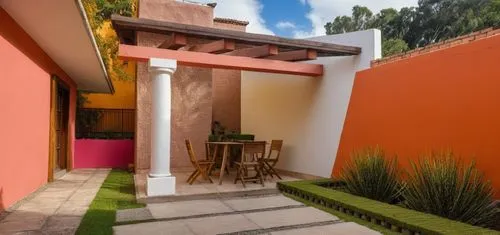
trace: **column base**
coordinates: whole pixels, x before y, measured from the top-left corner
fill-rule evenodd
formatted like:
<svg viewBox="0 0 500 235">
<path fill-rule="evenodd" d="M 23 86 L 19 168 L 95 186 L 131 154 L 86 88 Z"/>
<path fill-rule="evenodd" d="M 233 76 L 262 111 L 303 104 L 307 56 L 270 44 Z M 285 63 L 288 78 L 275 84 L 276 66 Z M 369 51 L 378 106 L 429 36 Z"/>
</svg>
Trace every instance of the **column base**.
<svg viewBox="0 0 500 235">
<path fill-rule="evenodd" d="M 171 175 L 172 176 L 162 177 L 152 177 L 148 176 L 146 188 L 147 188 L 147 196 L 162 196 L 173 195 L 175 194 L 175 190 L 176 180 L 175 176 Z"/>
</svg>

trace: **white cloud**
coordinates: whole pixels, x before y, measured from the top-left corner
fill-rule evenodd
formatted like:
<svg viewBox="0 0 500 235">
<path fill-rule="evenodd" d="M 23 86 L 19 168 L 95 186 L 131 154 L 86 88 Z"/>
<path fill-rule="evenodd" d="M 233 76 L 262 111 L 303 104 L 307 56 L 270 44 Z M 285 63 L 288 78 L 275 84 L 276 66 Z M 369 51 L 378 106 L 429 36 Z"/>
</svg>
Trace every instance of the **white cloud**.
<svg viewBox="0 0 500 235">
<path fill-rule="evenodd" d="M 198 0 L 198 2 L 206 3 L 213 2 L 217 3 L 214 13 L 216 17 L 230 18 L 240 20 L 249 21 L 249 25 L 247 27 L 247 32 L 274 35 L 274 34 L 270 29 L 266 27 L 265 20 L 262 18 L 261 13 L 263 5 L 257 0 Z"/>
<path fill-rule="evenodd" d="M 332 21 L 336 16 L 347 15 L 351 15 L 353 6 L 359 5 L 368 7 L 374 14 L 378 13 L 381 9 L 390 8 L 400 9 L 400 8 L 408 6 L 416 6 L 418 1 L 419 0 L 343 0 L 298 0 L 302 3 L 305 3 L 309 5 L 311 9 L 306 16 L 311 22 L 313 27 L 310 31 L 294 31 L 293 36 L 297 38 L 302 38 L 316 36 L 325 35 L 324 25 L 328 22 Z"/>
<path fill-rule="evenodd" d="M 293 22 L 287 21 L 280 21 L 276 24 L 276 28 L 283 30 L 288 29 L 295 29 L 297 27 Z"/>
</svg>

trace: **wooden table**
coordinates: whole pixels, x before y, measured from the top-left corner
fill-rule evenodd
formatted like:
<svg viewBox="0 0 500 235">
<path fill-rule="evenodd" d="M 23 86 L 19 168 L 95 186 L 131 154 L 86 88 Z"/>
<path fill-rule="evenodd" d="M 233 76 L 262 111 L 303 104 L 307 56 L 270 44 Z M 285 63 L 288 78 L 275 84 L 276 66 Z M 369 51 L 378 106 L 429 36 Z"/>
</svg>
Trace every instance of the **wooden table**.
<svg viewBox="0 0 500 235">
<path fill-rule="evenodd" d="M 228 163 L 228 159 L 229 146 L 232 145 L 236 145 L 240 146 L 244 144 L 245 143 L 239 142 L 207 142 L 208 144 L 213 145 L 215 146 L 213 154 L 214 161 L 219 148 L 219 146 L 223 146 L 223 157 L 221 165 L 220 173 L 219 178 L 219 185 L 221 185 L 223 180 L 223 176 L 225 171 L 226 166 Z"/>
</svg>

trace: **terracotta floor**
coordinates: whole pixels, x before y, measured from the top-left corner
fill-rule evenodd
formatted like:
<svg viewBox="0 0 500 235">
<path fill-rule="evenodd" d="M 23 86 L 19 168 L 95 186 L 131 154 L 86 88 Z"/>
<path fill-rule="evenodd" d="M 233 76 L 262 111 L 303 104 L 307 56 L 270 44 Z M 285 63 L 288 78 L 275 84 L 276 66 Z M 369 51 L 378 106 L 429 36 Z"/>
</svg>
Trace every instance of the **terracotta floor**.
<svg viewBox="0 0 500 235">
<path fill-rule="evenodd" d="M 245 192 L 260 190 L 276 190 L 276 182 L 281 181 L 277 178 L 267 177 L 263 188 L 262 185 L 254 183 L 246 183 L 246 188 L 239 182 L 234 185 L 235 172 L 231 171 L 229 175 L 225 174 L 224 176 L 222 185 L 218 185 L 219 175 L 210 176 L 215 183 L 212 184 L 205 180 L 201 176 L 190 186 L 186 181 L 191 172 L 184 171 L 182 172 L 174 170 L 172 174 L 176 177 L 176 196 L 193 196 L 195 195 L 228 193 Z M 138 174 L 135 176 L 136 184 L 136 195 L 139 200 L 147 198 L 145 185 L 146 185 L 147 174 Z M 282 181 L 289 181 L 296 180 L 298 179 L 286 175 L 282 175 Z"/>
</svg>

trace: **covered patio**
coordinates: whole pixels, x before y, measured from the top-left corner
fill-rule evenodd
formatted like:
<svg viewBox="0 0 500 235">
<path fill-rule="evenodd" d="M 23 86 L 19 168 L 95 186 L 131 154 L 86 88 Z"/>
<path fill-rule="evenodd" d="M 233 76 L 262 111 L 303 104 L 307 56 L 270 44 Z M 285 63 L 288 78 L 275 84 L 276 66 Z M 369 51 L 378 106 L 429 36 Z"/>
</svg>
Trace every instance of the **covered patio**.
<svg viewBox="0 0 500 235">
<path fill-rule="evenodd" d="M 235 175 L 234 170 L 222 178 L 221 184 L 211 184 L 200 178 L 191 185 L 185 183 L 192 170 L 188 167 L 172 167 L 172 159 L 188 158 L 187 150 L 182 151 L 183 139 L 200 138 L 192 135 L 176 136 L 172 126 L 177 124 L 171 119 L 175 115 L 175 109 L 172 105 L 173 83 L 176 79 L 187 79 L 195 81 L 197 77 L 182 72 L 182 77 L 175 78 L 176 71 L 182 67 L 236 70 L 241 71 L 241 121 L 241 133 L 254 133 L 257 140 L 269 141 L 276 139 L 284 139 L 283 157 L 288 158 L 284 163 L 278 163 L 279 172 L 292 173 L 282 179 L 289 180 L 306 177 L 326 177 L 330 173 L 323 170 L 317 172 L 312 165 L 326 165 L 330 168 L 332 160 L 322 161 L 315 156 L 301 153 L 303 147 L 314 148 L 325 143 L 306 143 L 311 140 L 304 139 L 302 144 L 297 143 L 297 136 L 290 137 L 290 133 L 279 133 L 288 127 L 274 120 L 277 115 L 271 113 L 267 120 L 253 120 L 258 110 L 251 114 L 244 105 L 252 103 L 256 105 L 262 103 L 261 99 L 246 96 L 257 94 L 255 81 L 270 81 L 269 87 L 276 87 L 275 81 L 292 84 L 299 89 L 306 89 L 309 94 L 298 94 L 296 96 L 306 95 L 304 102 L 294 104 L 292 99 L 289 107 L 278 107 L 274 111 L 296 107 L 299 112 L 304 106 L 319 106 L 315 103 L 320 102 L 320 110 L 312 110 L 312 116 L 331 116 L 323 109 L 331 109 L 330 105 L 338 102 L 334 100 L 324 105 L 325 100 L 338 97 L 324 96 L 324 89 L 340 89 L 335 83 L 344 78 L 334 73 L 347 74 L 350 80 L 354 78 L 354 73 L 361 67 L 367 67 L 372 57 L 376 57 L 377 51 L 372 49 L 378 39 L 377 31 L 368 31 L 343 35 L 327 36 L 309 40 L 290 39 L 271 36 L 140 18 L 131 18 L 114 15 L 112 19 L 113 25 L 120 39 L 119 58 L 129 60 L 148 63 L 147 68 L 151 82 L 144 87 L 151 93 L 150 110 L 150 125 L 150 134 L 146 131 L 143 136 L 136 136 L 136 143 L 141 142 L 140 138 L 151 138 L 150 147 L 149 166 L 139 170 L 137 166 L 142 164 L 141 156 L 136 156 L 136 184 L 137 198 L 146 202 L 160 198 L 168 200 L 178 197 L 189 198 L 196 198 L 200 195 L 213 196 L 225 193 L 239 193 L 247 194 L 253 191 L 276 191 L 276 178 L 267 177 L 264 186 L 257 184 L 247 184 L 247 188 L 233 182 Z M 199 158 L 204 155 L 203 143 L 207 139 L 194 142 L 194 148 Z M 265 102 L 271 103 L 284 97 L 280 93 L 263 103 L 260 108 L 266 108 Z M 322 120 L 321 125 L 340 125 L 340 120 Z M 364 56 L 360 56 L 363 44 L 369 44 L 371 50 Z M 303 170 L 289 165 L 302 165 L 299 161 L 310 161 Z M 155 40 L 140 43 L 141 35 L 147 35 Z M 263 132 L 260 128 L 271 130 L 268 125 L 274 126 L 273 135 Z M 343 91 L 341 102 L 346 102 L 346 95 Z M 330 150 L 325 152 L 321 158 L 325 158 L 326 154 L 335 152 Z M 300 120 L 301 124 L 308 124 L 309 120 Z M 137 115 L 142 115 L 138 104 Z M 339 107 L 342 116 L 343 107 Z M 141 96 L 139 88 L 137 97 Z M 138 122 L 136 127 L 143 126 Z M 195 93 L 185 95 L 196 96 Z M 304 127 L 296 127 L 297 131 Z M 307 97 L 311 95 L 319 97 Z"/>
</svg>

